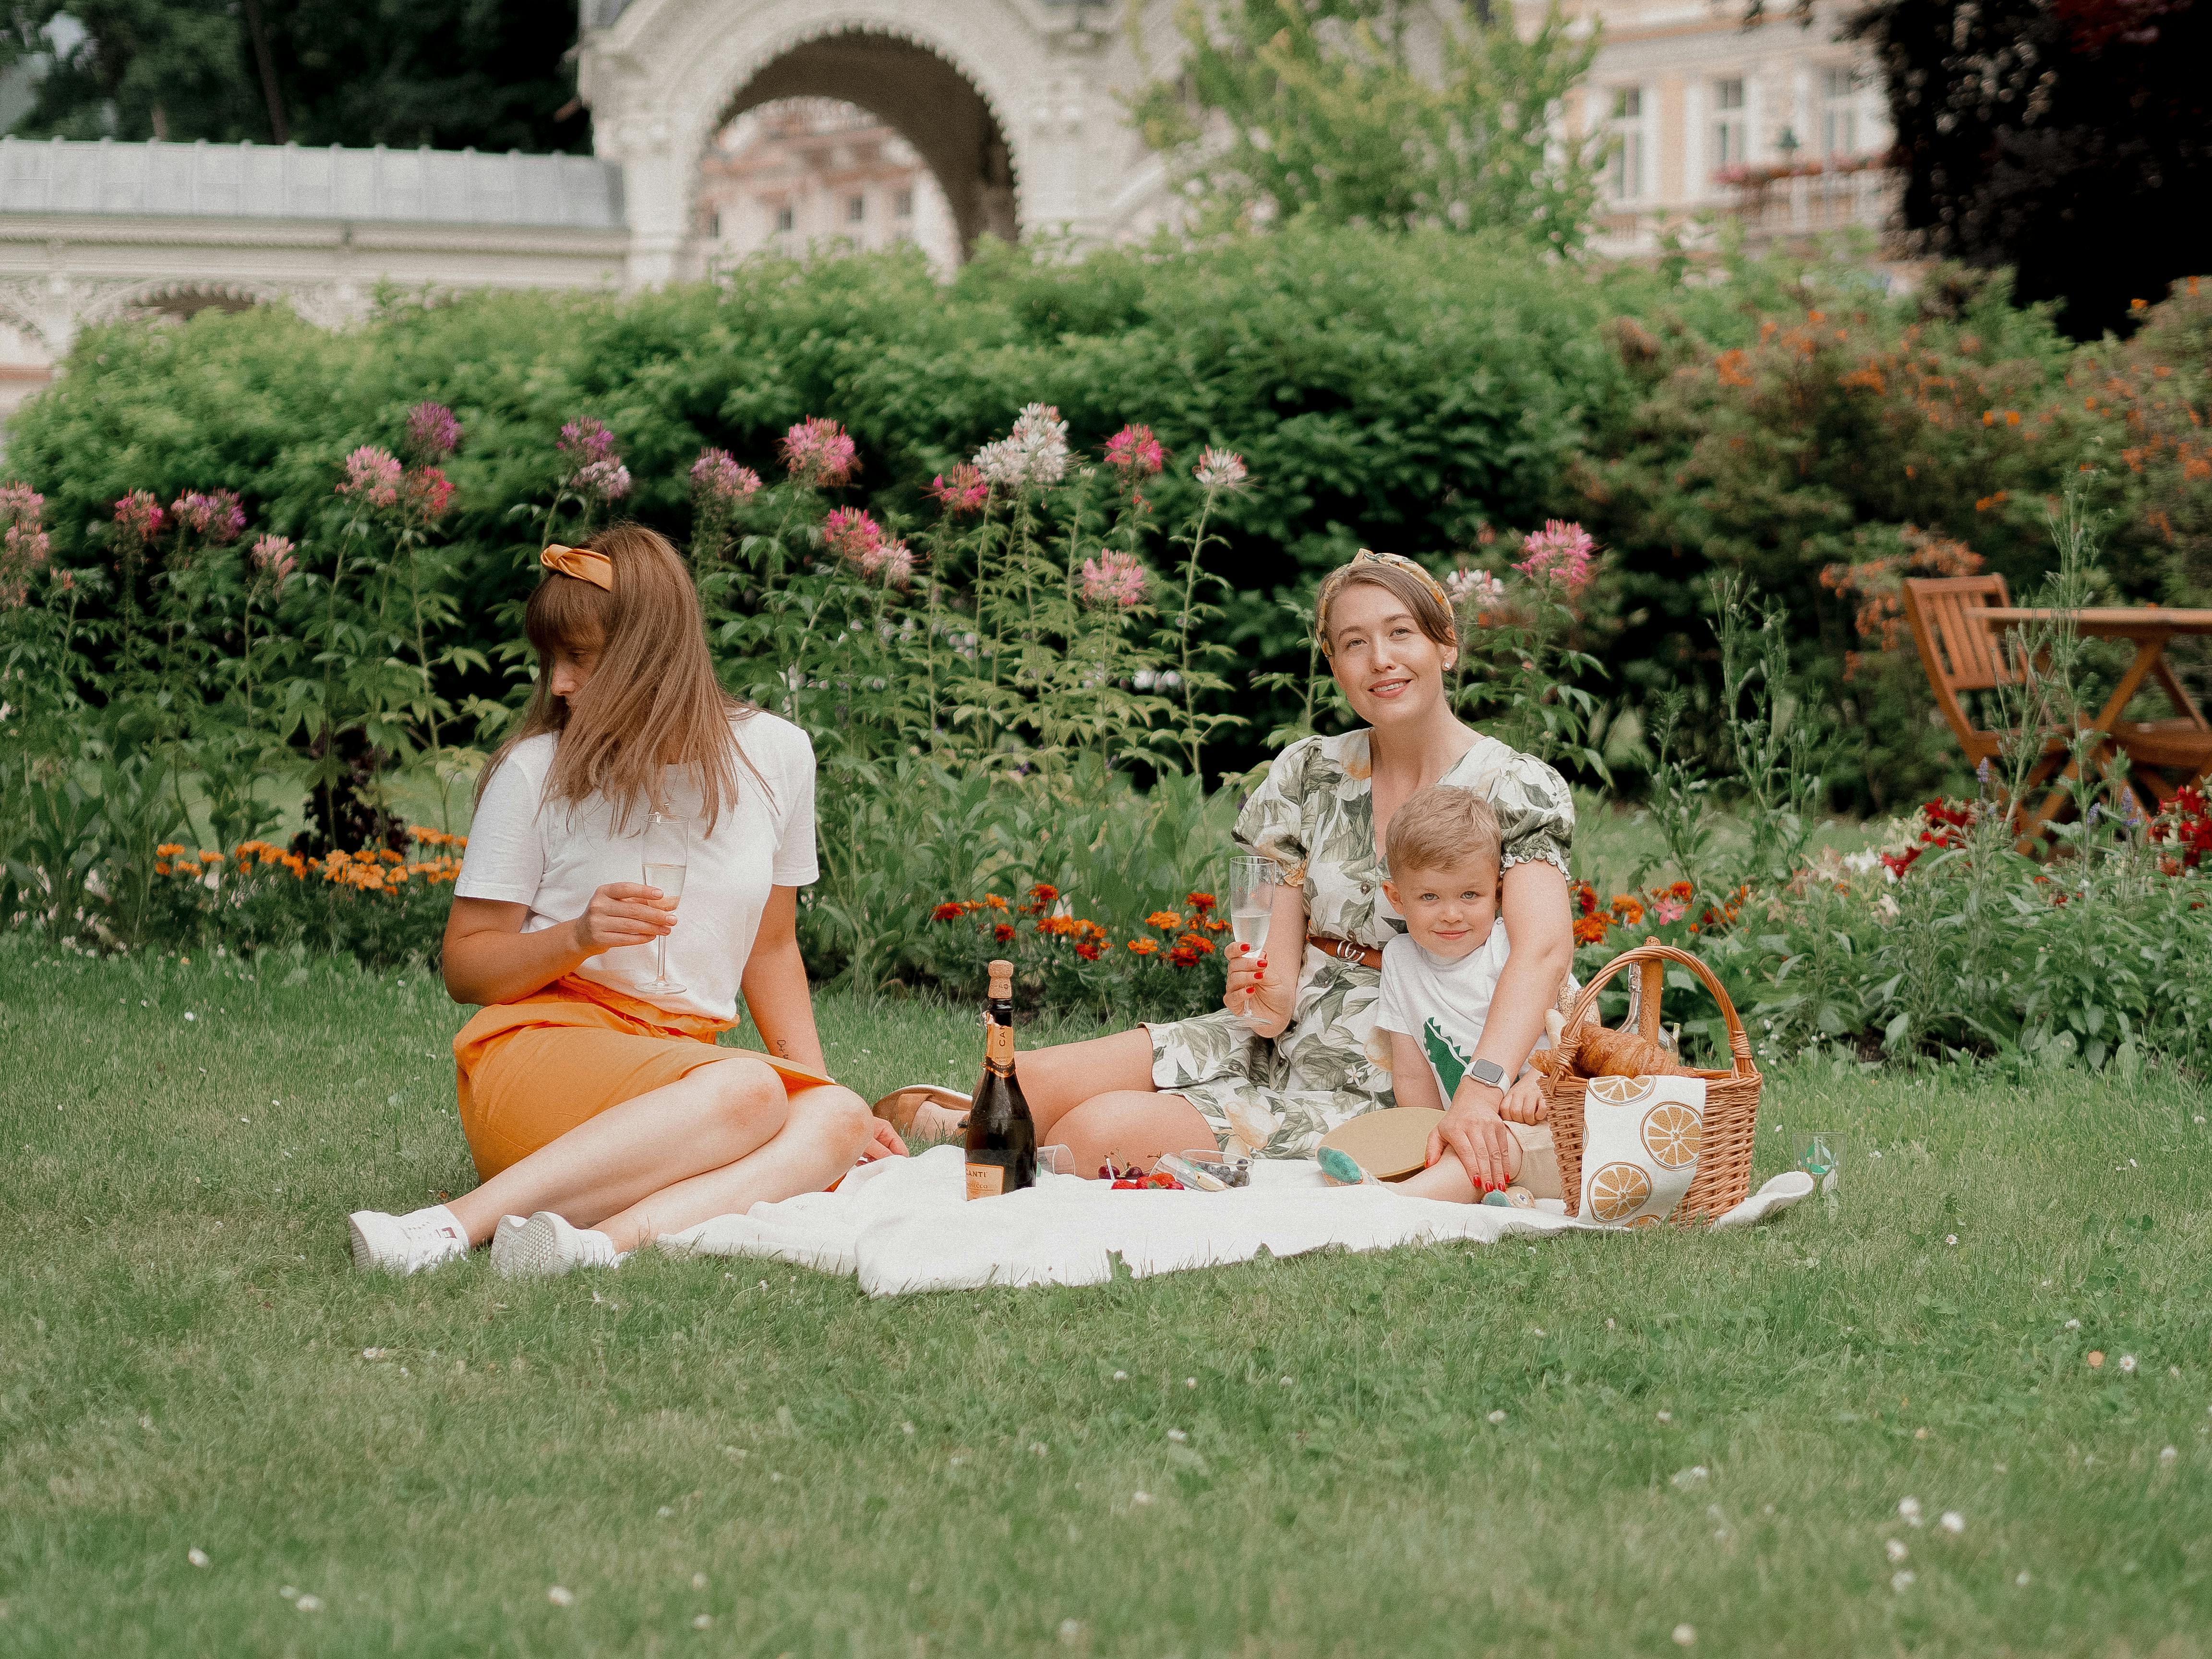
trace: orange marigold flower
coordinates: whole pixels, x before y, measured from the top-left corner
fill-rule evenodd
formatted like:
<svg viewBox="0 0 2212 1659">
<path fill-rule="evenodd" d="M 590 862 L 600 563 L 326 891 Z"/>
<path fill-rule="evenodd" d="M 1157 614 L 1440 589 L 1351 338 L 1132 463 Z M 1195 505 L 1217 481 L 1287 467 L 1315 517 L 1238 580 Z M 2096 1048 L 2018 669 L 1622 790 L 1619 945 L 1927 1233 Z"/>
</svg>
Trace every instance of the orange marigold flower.
<svg viewBox="0 0 2212 1659">
<path fill-rule="evenodd" d="M 1151 914 L 1146 919 L 1146 925 L 1164 932 L 1172 932 L 1183 927 L 1185 919 L 1178 913 L 1163 909 Z"/>
<path fill-rule="evenodd" d="M 165 875 L 171 873 L 171 866 L 166 860 L 158 860 L 155 868 L 157 874 Z"/>
<path fill-rule="evenodd" d="M 1000 895 L 988 895 L 981 902 L 982 906 L 992 909 L 1004 911 L 1010 908 L 1009 902 Z"/>
<path fill-rule="evenodd" d="M 1098 943 L 1086 939 L 1079 942 L 1074 947 L 1077 956 L 1088 962 L 1097 962 L 1102 953 L 1102 947 Z"/>
<path fill-rule="evenodd" d="M 1217 933 L 1230 931 L 1232 923 L 1218 917 L 1209 917 L 1201 924 L 1207 932 Z"/>
<path fill-rule="evenodd" d="M 402 855 L 396 851 L 387 848 L 378 852 L 377 857 L 386 863 L 396 865 L 404 862 Z"/>
<path fill-rule="evenodd" d="M 1218 902 L 1216 896 L 1211 893 L 1194 891 L 1187 894 L 1187 902 L 1192 909 L 1202 915 L 1212 909 Z"/>
<path fill-rule="evenodd" d="M 189 850 L 180 844 L 172 842 L 158 844 L 155 849 L 157 858 L 173 858 L 185 854 Z"/>
<path fill-rule="evenodd" d="M 966 908 L 962 903 L 952 902 L 939 904 L 933 908 L 930 919 L 934 921 L 949 921 L 961 919 L 966 913 Z"/>
<path fill-rule="evenodd" d="M 1610 908 L 1614 917 L 1621 925 L 1632 927 L 1640 924 L 1644 919 L 1644 912 L 1643 905 L 1633 895 L 1618 894 L 1612 899 Z"/>
<path fill-rule="evenodd" d="M 1098 943 L 1103 943 L 1109 936 L 1106 930 L 1101 926 L 1093 921 L 1084 920 L 1077 921 L 1076 931 L 1079 936 Z"/>
<path fill-rule="evenodd" d="M 1030 898 L 1041 907 L 1050 905 L 1060 897 L 1060 890 L 1049 883 L 1039 883 L 1033 885 L 1029 890 Z"/>
<path fill-rule="evenodd" d="M 1185 933 L 1176 942 L 1177 950 L 1188 950 L 1195 956 L 1213 955 L 1216 947 L 1212 941 L 1195 933 Z"/>
<path fill-rule="evenodd" d="M 1180 944 L 1168 952 L 1167 959 L 1171 965 L 1180 968 L 1187 968 L 1195 965 L 1198 959 L 1198 953 Z"/>
<path fill-rule="evenodd" d="M 1678 880 L 1669 885 L 1667 890 L 1668 896 L 1686 902 L 1693 896 L 1693 884 L 1686 880 Z"/>
<path fill-rule="evenodd" d="M 224 854 L 217 851 L 202 849 L 198 855 L 199 861 L 204 865 L 213 865 L 223 863 L 225 860 Z"/>
<path fill-rule="evenodd" d="M 1577 944 L 1599 944 L 1603 942 L 1610 924 L 1608 919 L 1601 915 L 1589 915 L 1577 919 L 1573 925 L 1573 935 Z"/>
<path fill-rule="evenodd" d="M 1126 948 L 1131 952 L 1142 957 L 1153 955 L 1158 952 L 1160 947 L 1158 942 L 1152 939 L 1141 938 L 1129 940 Z"/>
<path fill-rule="evenodd" d="M 1016 927 L 1011 923 L 1001 922 L 994 924 L 993 931 L 994 940 L 1001 944 L 1012 941 L 1016 936 Z"/>
</svg>

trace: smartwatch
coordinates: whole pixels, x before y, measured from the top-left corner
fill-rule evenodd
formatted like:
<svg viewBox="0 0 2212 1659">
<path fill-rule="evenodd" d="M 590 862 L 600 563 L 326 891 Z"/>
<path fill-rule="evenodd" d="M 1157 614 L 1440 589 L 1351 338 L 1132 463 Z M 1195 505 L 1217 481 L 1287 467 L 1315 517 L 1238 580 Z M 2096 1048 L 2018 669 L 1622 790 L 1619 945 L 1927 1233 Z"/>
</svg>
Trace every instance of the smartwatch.
<svg viewBox="0 0 2212 1659">
<path fill-rule="evenodd" d="M 1466 1067 L 1465 1076 L 1504 1092 L 1505 1089 L 1505 1074 L 1502 1066 L 1493 1060 L 1477 1058 Z"/>
</svg>

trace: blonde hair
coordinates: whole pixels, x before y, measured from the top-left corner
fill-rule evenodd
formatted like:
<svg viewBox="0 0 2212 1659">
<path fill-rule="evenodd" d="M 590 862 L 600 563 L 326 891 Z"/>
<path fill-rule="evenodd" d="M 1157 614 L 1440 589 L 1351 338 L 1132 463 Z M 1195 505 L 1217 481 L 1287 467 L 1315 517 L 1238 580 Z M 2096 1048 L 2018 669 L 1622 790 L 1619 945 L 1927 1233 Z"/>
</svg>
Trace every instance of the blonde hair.
<svg viewBox="0 0 2212 1659">
<path fill-rule="evenodd" d="M 608 527 L 579 545 L 611 561 L 612 590 L 550 568 L 527 603 L 524 625 L 541 671 L 521 725 L 494 757 L 479 782 L 477 796 L 515 745 L 545 732 L 556 734 L 556 751 L 546 785 L 546 799 L 576 804 L 598 794 L 612 803 L 617 835 L 642 812 L 665 809 L 667 768 L 684 767 L 701 799 L 707 834 L 737 801 L 738 765 L 767 787 L 737 741 L 730 723 L 758 711 L 721 689 L 708 650 L 702 609 L 690 576 L 672 544 L 650 528 L 629 522 Z M 578 645 L 597 635 L 603 644 L 588 684 L 572 700 L 555 696 L 550 665 L 557 647 Z"/>
<path fill-rule="evenodd" d="M 1347 587 L 1372 585 L 1391 594 L 1404 605 L 1423 635 L 1442 647 L 1455 652 L 1459 645 L 1451 605 L 1443 587 L 1428 572 L 1400 556 L 1372 553 L 1364 550 L 1354 560 L 1330 573 L 1324 580 L 1316 598 L 1315 623 L 1317 641 L 1324 657 L 1333 657 L 1334 643 L 1329 632 L 1328 616 L 1331 606 Z"/>
<path fill-rule="evenodd" d="M 1469 789 L 1438 784 L 1415 792 L 1395 811 L 1386 834 L 1385 859 L 1394 883 L 1413 872 L 1441 872 L 1479 860 L 1495 871 L 1502 860 L 1502 834 L 1496 814 L 1486 799 Z"/>
</svg>

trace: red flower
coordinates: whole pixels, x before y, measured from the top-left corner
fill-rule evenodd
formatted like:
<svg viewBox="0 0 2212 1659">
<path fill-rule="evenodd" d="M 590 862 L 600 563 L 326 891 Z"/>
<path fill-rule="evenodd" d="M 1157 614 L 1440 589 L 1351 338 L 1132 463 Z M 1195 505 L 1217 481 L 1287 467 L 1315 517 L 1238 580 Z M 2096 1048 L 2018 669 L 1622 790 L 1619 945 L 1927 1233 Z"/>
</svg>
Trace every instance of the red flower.
<svg viewBox="0 0 2212 1659">
<path fill-rule="evenodd" d="M 1211 893 L 1194 891 L 1187 894 L 1187 902 L 1193 910 L 1201 915 L 1212 910 L 1218 902 L 1216 896 Z"/>
<path fill-rule="evenodd" d="M 1102 947 L 1097 942 L 1085 939 L 1075 945 L 1074 949 L 1077 955 L 1085 961 L 1095 963 L 1099 960 L 1102 954 Z"/>
<path fill-rule="evenodd" d="M 1573 936 L 1577 944 L 1602 944 L 1611 923 L 1607 918 L 1601 915 L 1589 914 L 1577 920 L 1573 925 Z"/>
<path fill-rule="evenodd" d="M 1599 909 L 1599 899 L 1595 889 L 1587 883 L 1577 883 L 1575 892 L 1575 902 L 1579 913 L 1585 917 L 1595 915 Z"/>
<path fill-rule="evenodd" d="M 1184 944 L 1179 944 L 1168 952 L 1168 961 L 1173 965 L 1179 968 L 1188 968 L 1195 965 L 1199 958 L 1197 953 Z"/>
<path fill-rule="evenodd" d="M 942 903 L 934 908 L 930 919 L 934 921 L 945 921 L 959 920 L 967 914 L 967 907 L 957 902 Z"/>
<path fill-rule="evenodd" d="M 1000 922 L 994 925 L 993 930 L 994 940 L 1001 944 L 1010 942 L 1015 938 L 1016 929 L 1012 923 Z"/>
</svg>

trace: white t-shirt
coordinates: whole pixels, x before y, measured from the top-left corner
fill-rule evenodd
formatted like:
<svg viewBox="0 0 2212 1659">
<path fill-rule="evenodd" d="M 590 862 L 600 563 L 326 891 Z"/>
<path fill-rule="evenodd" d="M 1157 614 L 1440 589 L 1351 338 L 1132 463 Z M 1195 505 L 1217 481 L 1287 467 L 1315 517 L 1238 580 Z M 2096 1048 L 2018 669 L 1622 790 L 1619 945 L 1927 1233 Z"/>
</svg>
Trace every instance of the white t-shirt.
<svg viewBox="0 0 2212 1659">
<path fill-rule="evenodd" d="M 1395 937 L 1384 945 L 1375 1029 L 1413 1037 L 1427 1056 L 1443 1103 L 1448 1107 L 1480 1043 L 1490 1006 L 1508 957 L 1509 945 L 1504 923 L 1498 920 L 1484 944 L 1455 963 L 1434 956 L 1406 933 Z"/>
<path fill-rule="evenodd" d="M 771 793 L 741 763 L 737 767 L 738 796 L 708 836 L 697 793 L 684 773 L 674 768 L 669 793 L 674 814 L 690 820 L 685 883 L 667 944 L 668 978 L 688 988 L 682 994 L 649 995 L 638 988 L 656 975 L 655 945 L 621 947 L 586 959 L 577 976 L 675 1012 L 734 1021 L 742 978 L 772 886 L 801 886 L 817 880 L 814 754 L 804 730 L 765 711 L 732 720 L 732 733 Z M 612 805 L 599 796 L 578 804 L 550 804 L 542 799 L 558 739 L 549 732 L 517 745 L 490 779 L 473 818 L 455 896 L 527 904 L 525 933 L 563 924 L 583 914 L 595 890 L 607 883 L 642 881 L 644 813 L 633 811 L 627 836 L 614 836 Z"/>
</svg>

